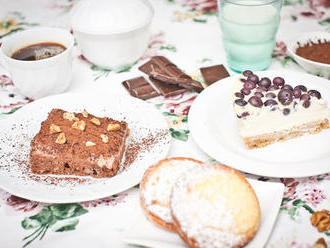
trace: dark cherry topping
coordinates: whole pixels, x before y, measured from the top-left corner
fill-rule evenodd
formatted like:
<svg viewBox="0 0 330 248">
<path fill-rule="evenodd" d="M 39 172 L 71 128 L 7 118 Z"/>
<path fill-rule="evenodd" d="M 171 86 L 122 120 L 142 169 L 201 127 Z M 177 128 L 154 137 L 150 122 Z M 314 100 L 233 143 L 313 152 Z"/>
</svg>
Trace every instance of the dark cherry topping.
<svg viewBox="0 0 330 248">
<path fill-rule="evenodd" d="M 244 70 L 242 74 L 247 77 L 248 77 L 248 76 L 253 74 L 253 72 L 249 70 L 245 70 L 245 72 Z"/>
<path fill-rule="evenodd" d="M 247 81 L 250 81 L 256 83 L 254 84 L 258 83 L 259 79 L 260 78 L 256 75 L 252 74 L 253 75 L 249 75 L 247 79 Z"/>
<path fill-rule="evenodd" d="M 264 106 L 274 106 L 278 104 L 275 100 L 271 99 L 267 100 L 266 100 L 264 104 Z"/>
<path fill-rule="evenodd" d="M 243 112 L 241 115 L 242 119 L 243 118 L 250 115 L 249 112 Z"/>
<path fill-rule="evenodd" d="M 243 93 L 245 95 L 249 95 L 251 92 L 251 90 L 246 88 L 242 88 L 244 89 L 241 89 L 241 93 Z"/>
<path fill-rule="evenodd" d="M 262 86 L 258 86 L 256 89 L 256 91 L 263 92 L 264 91 L 268 91 L 268 89 Z"/>
<path fill-rule="evenodd" d="M 247 80 L 243 78 L 241 78 L 240 81 L 244 83 L 248 81 Z"/>
<path fill-rule="evenodd" d="M 274 93 L 270 92 L 266 94 L 266 97 L 269 98 L 276 98 L 276 95 Z"/>
<path fill-rule="evenodd" d="M 306 92 L 307 90 L 307 88 L 303 85 L 299 85 L 295 87 L 299 88 L 301 91 Z"/>
<path fill-rule="evenodd" d="M 296 98 L 300 98 L 300 97 L 302 93 L 301 89 L 297 87 L 295 87 L 293 91 L 294 97 Z"/>
<path fill-rule="evenodd" d="M 262 100 L 258 97 L 256 96 L 252 96 L 248 101 L 252 106 L 261 108 L 263 104 Z"/>
<path fill-rule="evenodd" d="M 255 92 L 254 95 L 260 98 L 265 97 L 263 96 L 265 95 L 260 92 Z"/>
<path fill-rule="evenodd" d="M 281 89 L 279 93 L 278 94 L 278 99 L 281 103 L 281 104 L 285 105 L 289 105 L 293 100 L 293 92 L 291 90 L 285 89 Z"/>
<path fill-rule="evenodd" d="M 284 108 L 283 110 L 283 114 L 286 115 L 288 115 L 290 113 L 290 109 L 288 108 Z"/>
<path fill-rule="evenodd" d="M 286 84 L 280 89 L 287 89 L 293 91 L 293 87 L 290 85 Z"/>
<path fill-rule="evenodd" d="M 271 80 L 269 78 L 265 77 L 261 79 L 258 84 L 260 84 L 258 85 L 264 87 L 268 89 L 271 85 Z"/>
<path fill-rule="evenodd" d="M 310 105 L 310 101 L 309 100 L 305 100 L 303 103 L 303 107 L 306 108 L 308 108 Z"/>
<path fill-rule="evenodd" d="M 310 96 L 307 94 L 302 94 L 300 98 L 300 100 L 305 101 L 307 100 L 308 102 L 310 100 Z"/>
<path fill-rule="evenodd" d="M 244 94 L 240 93 L 241 92 L 236 92 L 235 95 L 236 97 L 244 99 L 242 98 L 244 98 Z"/>
<path fill-rule="evenodd" d="M 240 106 L 244 106 L 248 104 L 247 103 L 245 100 L 241 99 L 236 99 L 235 101 L 235 105 L 236 104 Z"/>
<path fill-rule="evenodd" d="M 268 89 L 270 91 L 278 90 L 279 88 L 279 87 L 275 85 L 271 85 Z"/>
<path fill-rule="evenodd" d="M 309 93 L 307 94 L 313 97 L 317 97 L 315 98 L 321 99 L 321 95 L 320 92 L 319 92 L 316 90 L 310 90 L 306 93 Z"/>
<path fill-rule="evenodd" d="M 249 89 L 253 89 L 257 86 L 256 85 L 254 82 L 248 81 L 246 82 L 245 82 L 243 87 Z"/>
<path fill-rule="evenodd" d="M 285 84 L 285 80 L 283 78 L 279 77 L 275 77 L 273 80 L 273 84 L 279 87 L 283 86 Z"/>
</svg>

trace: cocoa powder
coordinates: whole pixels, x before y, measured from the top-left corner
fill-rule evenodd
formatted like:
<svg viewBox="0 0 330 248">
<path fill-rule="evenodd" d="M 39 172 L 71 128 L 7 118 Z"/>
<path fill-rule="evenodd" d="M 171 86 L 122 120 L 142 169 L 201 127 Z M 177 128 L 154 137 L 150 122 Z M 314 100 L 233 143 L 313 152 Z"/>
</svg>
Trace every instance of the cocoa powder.
<svg viewBox="0 0 330 248">
<path fill-rule="evenodd" d="M 330 42 L 323 40 L 325 41 L 318 40 L 318 43 L 310 42 L 308 44 L 302 45 L 298 42 L 299 46 L 296 50 L 296 54 L 306 59 L 321 63 L 330 64 Z"/>
</svg>

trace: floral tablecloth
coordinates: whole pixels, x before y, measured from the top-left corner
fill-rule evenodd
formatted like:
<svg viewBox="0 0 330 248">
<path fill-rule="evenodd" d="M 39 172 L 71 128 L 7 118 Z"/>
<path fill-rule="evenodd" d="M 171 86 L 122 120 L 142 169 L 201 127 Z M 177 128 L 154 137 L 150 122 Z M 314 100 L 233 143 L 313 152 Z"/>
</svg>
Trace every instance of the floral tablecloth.
<svg viewBox="0 0 330 248">
<path fill-rule="evenodd" d="M 130 247 L 121 242 L 123 231 L 133 217 L 138 203 L 138 186 L 123 193 L 94 201 L 71 204 L 47 204 L 31 201 L 14 196 L 0 189 L 0 247 L 97 247 Z M 226 63 L 216 13 L 217 5 L 215 0 L 151 0 L 155 10 L 152 35 L 147 51 L 137 64 L 116 72 L 101 68 L 88 62 L 76 47 L 74 53 L 74 77 L 70 92 L 80 92 L 100 89 L 104 92 L 112 92 L 116 91 L 120 94 L 127 94 L 120 84 L 123 80 L 142 74 L 136 68 L 144 61 L 154 55 L 165 55 L 195 78 L 200 79 L 198 68 L 209 65 Z M 322 237 L 330 244 L 330 232 L 319 233 L 310 223 L 310 216 L 315 211 L 330 208 L 330 174 L 298 179 L 293 178 L 283 179 L 276 179 L 246 175 L 264 181 L 281 181 L 286 187 L 280 212 L 276 224 L 266 247 L 275 248 L 280 247 L 307 248 L 312 247 L 316 240 Z M 284 68 L 297 71 L 303 71 L 286 52 L 286 41 L 301 32 L 324 30 L 330 31 L 330 0 L 284 0 L 281 16 L 281 22 L 273 55 L 273 62 L 270 69 Z M 69 12 L 75 0 L 1 0 L 0 17 L 0 39 L 15 32 L 35 26 L 55 26 L 69 29 Z M 206 161 L 213 159 L 202 152 L 192 140 L 187 125 L 187 116 L 191 104 L 198 93 L 186 93 L 173 97 L 159 97 L 148 101 L 161 111 L 168 122 L 173 140 L 173 144 L 169 156 L 187 156 Z M 0 68 L 0 117 L 4 118 L 32 100 L 18 93 L 7 71 Z"/>
</svg>

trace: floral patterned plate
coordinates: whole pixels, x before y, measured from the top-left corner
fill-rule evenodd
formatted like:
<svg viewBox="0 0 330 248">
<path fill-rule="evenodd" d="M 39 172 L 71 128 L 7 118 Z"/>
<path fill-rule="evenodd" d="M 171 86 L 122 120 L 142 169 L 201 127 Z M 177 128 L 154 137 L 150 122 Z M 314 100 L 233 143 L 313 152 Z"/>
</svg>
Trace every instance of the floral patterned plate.
<svg viewBox="0 0 330 248">
<path fill-rule="evenodd" d="M 118 95 L 82 94 L 68 93 L 44 98 L 27 105 L 8 118 L 0 121 L 0 187 L 14 195 L 36 201 L 44 202 L 61 203 L 88 201 L 116 194 L 138 184 L 146 168 L 166 156 L 170 147 L 171 138 L 166 121 L 158 111 L 151 105 L 135 98 Z M 122 163 L 122 167 L 115 177 L 97 179 L 89 177 L 70 176 L 36 175 L 31 172 L 29 162 L 30 143 L 35 134 L 39 131 L 41 122 L 47 118 L 47 113 L 54 108 L 61 108 L 68 111 L 80 112 L 84 109 L 97 116 L 107 116 L 119 120 L 126 120 L 130 129 L 130 135 L 127 141 L 127 148 Z"/>
<path fill-rule="evenodd" d="M 330 129 L 322 130 L 319 134 L 309 135 L 270 145 L 263 148 L 248 150 L 243 143 L 239 135 L 235 116 L 232 104 L 232 89 L 235 77 L 229 77 L 218 82 L 205 89 L 196 99 L 192 105 L 188 118 L 188 123 L 193 139 L 199 146 L 203 150 L 209 155 L 219 161 L 229 165 L 234 168 L 245 172 L 268 177 L 303 177 L 321 174 L 330 172 Z M 330 102 L 330 82 L 325 79 L 307 74 L 283 70 L 277 71 L 268 71 L 256 73 L 261 77 L 266 76 L 270 78 L 280 76 L 292 85 L 304 84 L 306 87 L 315 89 L 321 92 L 323 98 Z"/>
<path fill-rule="evenodd" d="M 266 243 L 274 225 L 278 214 L 282 199 L 284 190 L 284 185 L 281 183 L 267 182 L 263 182 L 251 179 L 247 179 L 255 191 L 260 204 L 261 216 L 259 229 L 254 239 L 245 247 L 248 248 L 266 247 Z M 181 240 L 177 234 L 163 230 L 157 227 L 149 221 L 141 210 L 137 211 L 136 218 L 125 232 L 123 238 L 126 243 L 147 247 L 158 248 L 183 248 L 187 247 Z"/>
</svg>

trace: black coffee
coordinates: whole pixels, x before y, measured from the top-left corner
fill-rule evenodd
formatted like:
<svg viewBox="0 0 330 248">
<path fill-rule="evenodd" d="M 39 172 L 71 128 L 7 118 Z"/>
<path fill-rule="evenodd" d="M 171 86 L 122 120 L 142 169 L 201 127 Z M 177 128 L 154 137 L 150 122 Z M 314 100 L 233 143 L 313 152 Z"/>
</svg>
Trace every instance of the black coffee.
<svg viewBox="0 0 330 248">
<path fill-rule="evenodd" d="M 45 43 L 40 43 L 27 46 L 20 49 L 19 49 L 13 53 L 11 57 L 14 59 L 27 61 L 31 61 L 40 60 L 52 57 L 61 53 L 65 50 L 66 50 L 66 47 L 61 44 L 57 43 L 47 42 L 43 42 Z"/>
</svg>

